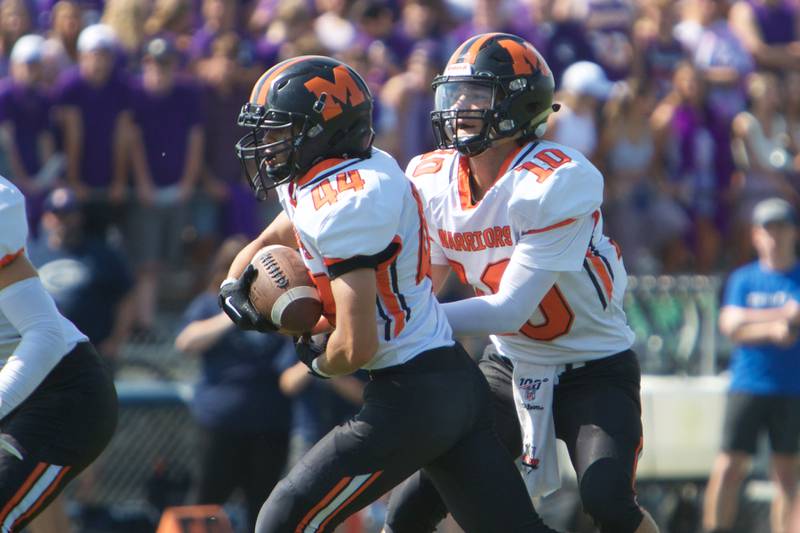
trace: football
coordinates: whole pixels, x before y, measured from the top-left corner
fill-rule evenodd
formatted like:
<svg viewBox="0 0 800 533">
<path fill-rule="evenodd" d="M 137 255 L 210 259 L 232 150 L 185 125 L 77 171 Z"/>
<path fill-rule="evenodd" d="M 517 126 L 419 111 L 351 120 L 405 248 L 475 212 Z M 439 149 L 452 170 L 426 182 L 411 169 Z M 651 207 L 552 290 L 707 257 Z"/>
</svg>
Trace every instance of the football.
<svg viewBox="0 0 800 533">
<path fill-rule="evenodd" d="M 279 327 L 280 332 L 289 335 L 300 335 L 310 332 L 316 324 L 322 314 L 322 305 L 317 291 L 298 252 L 291 248 L 280 245 L 270 245 L 259 250 L 250 263 L 259 271 L 250 288 L 250 300 L 257 311 L 263 316 Z"/>
</svg>

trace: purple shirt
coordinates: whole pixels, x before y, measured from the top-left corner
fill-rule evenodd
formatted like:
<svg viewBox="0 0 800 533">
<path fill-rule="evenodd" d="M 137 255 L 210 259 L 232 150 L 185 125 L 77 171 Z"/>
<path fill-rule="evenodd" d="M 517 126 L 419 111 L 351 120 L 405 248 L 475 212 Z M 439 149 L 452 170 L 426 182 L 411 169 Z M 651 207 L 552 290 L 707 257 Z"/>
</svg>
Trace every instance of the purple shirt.
<svg viewBox="0 0 800 533">
<path fill-rule="evenodd" d="M 29 174 L 35 174 L 41 167 L 38 151 L 38 142 L 41 134 L 49 130 L 51 126 L 50 119 L 51 101 L 43 91 L 33 87 L 24 87 L 10 81 L 0 88 L 0 123 L 8 121 L 14 126 L 14 139 L 24 167 Z"/>
<path fill-rule="evenodd" d="M 78 69 L 74 68 L 66 72 L 60 80 L 55 99 L 55 105 L 77 107 L 83 122 L 83 144 L 81 148 L 81 181 L 91 187 L 105 187 L 110 183 L 113 169 L 113 139 L 117 120 L 121 113 L 130 109 L 130 86 L 121 74 L 113 74 L 105 86 L 97 88 L 90 85 L 80 76 Z"/>
<path fill-rule="evenodd" d="M 170 93 L 162 95 L 150 94 L 139 85 L 133 92 L 132 108 L 134 121 L 141 128 L 148 166 L 154 183 L 158 187 L 170 186 L 179 182 L 184 173 L 190 129 L 202 123 L 199 89 L 197 85 L 187 80 L 178 80 Z"/>
<path fill-rule="evenodd" d="M 768 6 L 758 1 L 750 0 L 749 2 L 754 12 L 763 39 L 766 43 L 771 45 L 780 44 L 786 44 L 796 40 L 795 29 L 796 19 L 797 13 L 795 8 L 784 2 L 774 6 Z"/>
</svg>

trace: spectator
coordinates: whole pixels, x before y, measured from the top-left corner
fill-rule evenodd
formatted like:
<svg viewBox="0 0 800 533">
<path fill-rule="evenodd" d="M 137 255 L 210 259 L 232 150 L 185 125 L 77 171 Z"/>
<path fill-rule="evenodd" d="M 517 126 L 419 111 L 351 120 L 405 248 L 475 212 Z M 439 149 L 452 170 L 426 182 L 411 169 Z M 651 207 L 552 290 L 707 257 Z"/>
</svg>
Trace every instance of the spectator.
<svg viewBox="0 0 800 533">
<path fill-rule="evenodd" d="M 294 351 L 281 335 L 239 330 L 218 307 L 217 292 L 235 255 L 248 242 L 240 237 L 226 240 L 214 258 L 206 290 L 193 300 L 184 315 L 185 325 L 175 340 L 176 349 L 201 359 L 201 377 L 195 388 L 191 411 L 200 428 L 200 470 L 194 491 L 194 502 L 200 504 L 223 504 L 238 487 L 244 491 L 248 520 L 248 531 L 254 531 L 258 511 L 285 469 L 288 455 L 291 402 L 281 391 L 278 384 L 287 353 L 296 362 Z"/>
<path fill-rule="evenodd" d="M 776 490 L 772 502 L 770 522 L 774 532 L 786 531 L 797 484 L 796 464 L 800 431 L 800 347 L 797 328 L 800 321 L 800 272 L 796 257 L 797 225 L 796 213 L 789 203 L 773 197 L 757 204 L 753 213 L 752 241 L 759 259 L 733 272 L 728 280 L 720 320 L 720 330 L 737 344 L 731 364 L 731 382 L 728 396 L 721 452 L 714 465 L 708 485 L 704 504 L 703 525 L 707 530 L 720 533 L 733 531 L 736 520 L 739 492 L 760 433 L 768 432 L 772 452 L 770 471 Z"/>
<path fill-rule="evenodd" d="M 708 272 L 715 268 L 719 256 L 721 235 L 716 222 L 720 199 L 714 172 L 714 139 L 709 130 L 707 115 L 704 105 L 704 86 L 694 66 L 689 63 L 682 63 L 676 70 L 673 81 L 673 89 L 655 109 L 651 118 L 651 124 L 656 142 L 656 167 L 667 170 L 661 180 L 662 191 L 685 210 L 693 223 L 692 241 L 690 245 L 693 252 L 694 268 L 700 272 Z M 675 272 L 687 268 L 689 258 L 678 252 L 666 257 L 664 267 L 667 272 Z"/>
<path fill-rule="evenodd" d="M 78 39 L 79 61 L 78 68 L 65 72 L 59 83 L 55 99 L 55 116 L 60 126 L 66 158 L 66 181 L 86 207 L 87 222 L 92 232 L 103 231 L 109 223 L 118 221 L 118 204 L 125 198 L 127 183 L 127 156 L 131 138 L 131 120 L 129 87 L 126 81 L 115 69 L 116 38 L 109 27 L 97 24 L 85 28 Z"/>
<path fill-rule="evenodd" d="M 730 14 L 731 27 L 759 66 L 779 73 L 787 69 L 800 70 L 800 39 L 798 39 L 798 18 L 797 5 L 783 0 L 737 0 L 732 6 Z"/>
<path fill-rule="evenodd" d="M 222 235 L 242 234 L 252 239 L 262 230 L 263 220 L 272 218 L 253 197 L 250 187 L 243 178 L 241 164 L 235 157 L 231 157 L 230 146 L 235 144 L 241 136 L 240 126 L 230 117 L 235 117 L 249 94 L 250 86 L 238 73 L 242 68 L 237 62 L 240 41 L 236 33 L 230 32 L 217 38 L 212 47 L 212 56 L 197 63 L 197 71 L 205 83 L 202 106 L 205 111 L 203 127 L 206 144 L 202 181 L 207 195 L 216 201 L 220 211 L 216 227 Z M 273 210 L 272 217 L 280 207 L 273 201 L 267 204 Z"/>
<path fill-rule="evenodd" d="M 190 56 L 193 61 L 209 56 L 211 52 L 211 44 L 216 37 L 228 32 L 236 31 L 238 18 L 237 9 L 238 3 L 228 0 L 202 0 L 202 26 L 194 32 L 190 49 Z"/>
<path fill-rule="evenodd" d="M 133 279 L 126 260 L 120 251 L 112 247 L 102 238 L 86 234 L 84 227 L 85 222 L 80 203 L 74 192 L 67 188 L 58 187 L 47 196 L 42 223 L 43 234 L 29 246 L 30 260 L 38 270 L 46 289 L 53 297 L 60 312 L 82 330 L 113 367 L 119 356 L 120 349 L 128 339 L 131 329 L 133 316 L 132 297 Z"/>
<path fill-rule="evenodd" d="M 395 156 L 400 165 L 404 167 L 414 155 L 432 150 L 435 146 L 430 121 L 430 111 L 434 108 L 433 93 L 430 89 L 434 76 L 441 71 L 441 61 L 436 43 L 428 41 L 417 44 L 409 57 L 406 71 L 388 80 L 380 93 L 380 101 L 379 144 Z"/>
<path fill-rule="evenodd" d="M 550 115 L 547 138 L 581 151 L 594 162 L 599 139 L 599 118 L 601 105 L 611 93 L 613 86 L 600 66 L 592 62 L 580 61 L 572 65 L 564 72 L 559 93 L 557 99 L 561 106 L 558 112 Z"/>
<path fill-rule="evenodd" d="M 50 118 L 51 100 L 45 92 L 43 81 L 43 68 L 44 40 L 41 36 L 30 34 L 18 39 L 11 54 L 11 77 L 0 89 L 0 145 L 8 161 L 11 179 L 26 196 L 27 210 L 30 228 L 37 229 L 43 198 L 63 169 L 63 156 L 55 154 L 55 142 L 52 134 Z"/>
<path fill-rule="evenodd" d="M 282 365 L 287 367 L 280 376 L 280 387 L 282 392 L 293 399 L 294 404 L 293 409 L 292 450 L 290 463 L 294 463 L 298 459 L 333 428 L 354 416 L 363 402 L 364 376 L 361 372 L 353 375 L 335 377 L 328 381 L 316 380 L 308 371 L 308 367 L 298 361 L 294 353 L 285 353 L 282 357 Z"/>
<path fill-rule="evenodd" d="M 33 23 L 29 7 L 25 0 L 3 0 L 0 4 L 0 52 L 2 59 L 0 59 L 0 75 L 6 75 L 8 72 L 8 60 L 13 47 L 17 40 L 24 35 L 31 33 L 34 29 Z"/>
<path fill-rule="evenodd" d="M 745 94 L 743 81 L 754 68 L 752 58 L 728 23 L 730 0 L 699 0 L 701 9 L 700 23 L 703 29 L 694 52 L 694 62 L 707 85 L 706 106 L 709 112 L 709 129 L 715 140 L 715 148 L 714 159 L 717 184 L 720 190 L 728 189 L 734 165 L 730 148 L 731 136 L 731 123 L 736 114 L 745 109 Z M 716 214 L 721 225 L 726 222 L 727 214 L 723 209 Z"/>
<path fill-rule="evenodd" d="M 144 25 L 145 33 L 148 37 L 166 36 L 172 39 L 180 52 L 188 58 L 192 44 L 192 32 L 194 28 L 192 0 L 154 0 L 152 8 L 152 12 Z"/>
<path fill-rule="evenodd" d="M 182 252 L 181 238 L 188 214 L 187 207 L 199 178 L 203 159 L 204 142 L 199 88 L 193 80 L 178 78 L 178 52 L 169 40 L 161 37 L 151 40 L 146 47 L 141 84 L 133 93 L 133 111 L 135 126 L 134 144 L 131 150 L 137 201 L 130 215 L 129 243 L 132 259 L 137 266 L 137 323 L 144 331 L 151 330 L 154 324 L 157 304 L 159 273 L 165 261 L 176 262 Z"/>
<path fill-rule="evenodd" d="M 688 218 L 683 211 L 671 198 L 661 195 L 658 186 L 654 138 L 650 128 L 649 119 L 656 103 L 653 86 L 633 81 L 616 90 L 603 110 L 603 123 L 615 125 L 602 130 L 600 142 L 599 159 L 606 170 L 604 213 L 608 234 L 620 244 L 630 262 L 625 265 L 633 273 L 652 272 L 667 255 L 676 253 L 675 249 L 683 246 L 682 238 L 689 225 Z M 632 219 L 640 222 L 631 225 Z"/>
<path fill-rule="evenodd" d="M 774 74 L 763 72 L 751 75 L 748 81 L 748 95 L 750 104 L 747 110 L 738 114 L 732 123 L 734 156 L 744 179 L 734 191 L 736 195 L 732 201 L 739 209 L 735 220 L 733 244 L 736 249 L 735 261 L 738 265 L 749 256 L 750 249 L 746 233 L 754 205 L 761 200 L 775 196 L 780 196 L 800 206 L 800 195 L 791 179 L 794 163 L 793 156 L 788 152 L 790 139 L 787 121 L 780 110 L 783 101 L 780 83 Z"/>
<path fill-rule="evenodd" d="M 291 43 L 305 35 L 313 35 L 314 18 L 311 8 L 306 0 L 283 0 L 276 6 L 268 26 L 262 37 L 257 44 L 257 54 L 266 66 L 279 62 L 277 58 L 281 56 L 281 50 L 287 43 Z"/>
<path fill-rule="evenodd" d="M 429 39 L 440 39 L 449 26 L 449 12 L 443 0 L 407 0 L 401 3 L 401 15 L 397 30 L 409 43 Z"/>
<path fill-rule="evenodd" d="M 636 23 L 634 46 L 636 50 L 634 57 L 635 64 L 634 69 L 636 77 L 654 85 L 656 92 L 656 96 L 659 100 L 668 94 L 672 88 L 672 78 L 678 65 L 689 58 L 682 44 L 673 34 L 676 23 L 676 5 L 669 0 L 655 0 L 646 4 L 643 17 Z"/>
<path fill-rule="evenodd" d="M 386 79 L 390 75 L 397 74 L 405 63 L 411 51 L 413 44 L 403 33 L 394 28 L 394 14 L 389 4 L 384 0 L 356 0 L 351 9 L 351 18 L 356 21 L 359 32 L 356 42 L 360 47 L 367 51 L 368 55 L 375 58 L 374 63 L 379 63 L 387 73 Z"/>
<path fill-rule="evenodd" d="M 575 5 L 593 51 L 594 60 L 598 63 L 612 80 L 621 80 L 628 76 L 634 59 L 632 41 L 632 34 L 636 10 L 633 0 L 571 0 Z"/>
<path fill-rule="evenodd" d="M 800 154 L 800 72 L 796 71 L 790 71 L 785 73 L 783 80 L 783 96 L 784 100 L 781 104 L 787 121 L 787 128 L 789 132 L 790 151 L 795 154 Z M 795 168 L 800 168 L 800 157 L 797 155 L 794 163 Z"/>
<path fill-rule="evenodd" d="M 314 29 L 317 39 L 325 49 L 334 54 L 345 51 L 355 43 L 357 32 L 355 25 L 347 16 L 351 0 L 315 0 L 314 3 L 319 14 L 314 23 Z"/>
<path fill-rule="evenodd" d="M 141 58 L 141 52 L 145 39 L 145 23 L 149 14 L 150 0 L 107 0 L 103 13 L 102 22 L 110 27 L 114 32 L 118 39 L 119 44 L 131 64 L 133 70 L 138 70 Z"/>
<path fill-rule="evenodd" d="M 594 61 L 594 52 L 588 40 L 584 26 L 574 2 L 553 2 L 545 12 L 542 23 L 546 38 L 546 45 L 543 49 L 547 51 L 545 55 L 556 82 L 560 83 L 564 71 L 572 64 L 581 61 Z"/>
<path fill-rule="evenodd" d="M 79 36 L 82 29 L 82 13 L 80 4 L 71 0 L 60 0 L 53 7 L 51 12 L 52 20 L 48 39 L 52 46 L 56 46 L 60 48 L 66 59 L 69 64 L 76 64 L 78 61 L 78 50 L 77 45 Z"/>
</svg>

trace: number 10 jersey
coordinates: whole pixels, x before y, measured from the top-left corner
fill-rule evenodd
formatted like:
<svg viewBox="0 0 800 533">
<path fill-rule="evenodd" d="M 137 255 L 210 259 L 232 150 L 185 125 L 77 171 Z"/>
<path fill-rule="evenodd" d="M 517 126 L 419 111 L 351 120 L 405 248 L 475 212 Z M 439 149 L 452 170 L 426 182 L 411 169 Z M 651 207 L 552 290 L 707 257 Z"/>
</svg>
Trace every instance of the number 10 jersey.
<svg viewBox="0 0 800 533">
<path fill-rule="evenodd" d="M 560 272 L 558 279 L 528 321 L 517 332 L 504 332 L 490 337 L 498 352 L 510 358 L 544 364 L 566 364 L 598 359 L 629 349 L 635 339 L 622 307 L 627 278 L 619 248 L 604 235 L 600 210 L 603 192 L 603 176 L 580 152 L 552 142 L 534 141 L 515 150 L 505 162 L 492 186 L 480 201 L 474 201 L 470 189 L 468 159 L 453 150 L 441 150 L 418 156 L 410 162 L 406 172 L 422 195 L 431 239 L 431 260 L 433 264 L 449 265 L 463 283 L 472 286 L 477 294 L 495 293 L 516 246 L 526 247 L 531 267 Z"/>
</svg>

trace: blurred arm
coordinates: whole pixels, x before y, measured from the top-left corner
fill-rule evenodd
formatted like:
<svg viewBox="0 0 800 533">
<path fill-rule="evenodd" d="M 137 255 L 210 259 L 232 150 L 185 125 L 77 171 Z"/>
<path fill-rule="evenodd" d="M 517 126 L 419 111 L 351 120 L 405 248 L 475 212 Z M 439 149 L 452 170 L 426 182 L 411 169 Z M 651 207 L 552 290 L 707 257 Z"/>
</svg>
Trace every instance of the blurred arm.
<svg viewBox="0 0 800 533">
<path fill-rule="evenodd" d="M 175 348 L 184 353 L 199 355 L 210 348 L 224 335 L 235 327 L 233 323 L 224 312 L 220 313 L 210 318 L 189 323 L 178 335 L 175 341 Z"/>
</svg>

